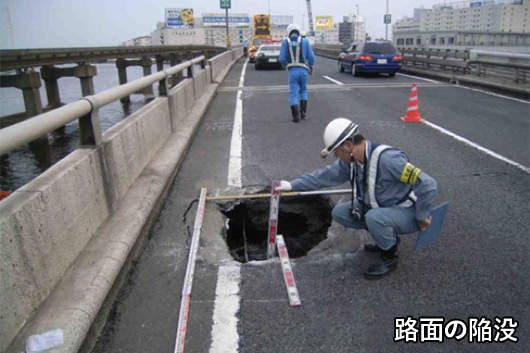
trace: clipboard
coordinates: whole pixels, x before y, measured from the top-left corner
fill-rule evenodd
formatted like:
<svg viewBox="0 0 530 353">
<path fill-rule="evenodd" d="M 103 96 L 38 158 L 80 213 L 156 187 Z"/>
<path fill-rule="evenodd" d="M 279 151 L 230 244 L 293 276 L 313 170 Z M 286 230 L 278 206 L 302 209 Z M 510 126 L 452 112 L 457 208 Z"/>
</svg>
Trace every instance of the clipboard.
<svg viewBox="0 0 530 353">
<path fill-rule="evenodd" d="M 449 202 L 446 202 L 436 207 L 431 211 L 430 215 L 432 218 L 430 226 L 424 231 L 419 232 L 418 235 L 415 248 L 417 250 L 425 247 L 437 239 L 440 235 L 447 211 L 449 206 Z"/>
</svg>

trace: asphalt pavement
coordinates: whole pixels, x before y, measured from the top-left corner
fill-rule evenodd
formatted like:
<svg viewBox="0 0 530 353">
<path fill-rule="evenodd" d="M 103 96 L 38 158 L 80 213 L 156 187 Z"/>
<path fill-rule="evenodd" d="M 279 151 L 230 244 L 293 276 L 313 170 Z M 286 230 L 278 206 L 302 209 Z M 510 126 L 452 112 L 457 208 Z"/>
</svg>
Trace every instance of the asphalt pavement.
<svg viewBox="0 0 530 353">
<path fill-rule="evenodd" d="M 308 118 L 298 124 L 291 123 L 286 72 L 282 70 L 255 70 L 252 64 L 246 65 L 244 87 L 239 87 L 244 61 L 240 60 L 230 71 L 205 117 L 181 167 L 159 218 L 141 255 L 136 261 L 125 286 L 120 292 L 94 352 L 174 352 L 182 289 L 200 189 L 206 186 L 211 194 L 237 194 L 260 190 L 270 185 L 272 180 L 291 179 L 331 162 L 320 157 L 323 130 L 329 121 L 339 116 L 355 120 L 365 138 L 402 149 L 413 163 L 438 181 L 437 204 L 449 201 L 450 207 L 440 240 L 421 250 L 414 250 L 416 234 L 401 236 L 399 269 L 381 280 L 368 282 L 363 276 L 364 270 L 378 259 L 376 255 L 358 249 L 365 236 L 345 231 L 333 247 L 291 261 L 302 306 L 290 307 L 279 259 L 240 264 L 233 261 L 225 244 L 226 221 L 215 202 L 207 201 L 191 297 L 185 352 L 367 352 L 524 352 L 530 349 L 530 296 L 529 199 L 530 195 L 529 102 L 406 75 L 353 77 L 347 73 L 339 73 L 333 60 L 317 58 L 315 72 L 309 79 Z M 234 118 L 238 111 L 238 98 L 242 111 L 240 187 L 228 185 L 228 174 L 233 173 L 231 161 Z M 399 118 L 406 112 L 412 82 L 418 82 L 419 115 L 431 124 L 405 124 Z M 451 319 L 464 323 L 467 333 L 457 340 L 462 330 L 454 333 Z M 487 321 L 492 329 L 491 342 L 477 343 L 479 332 L 487 337 Z M 406 336 L 412 342 L 405 342 L 405 332 L 400 320 L 416 321 Z M 469 327 L 475 318 L 482 319 L 486 325 Z M 332 196 L 331 201 L 337 202 L 346 196 Z"/>
</svg>

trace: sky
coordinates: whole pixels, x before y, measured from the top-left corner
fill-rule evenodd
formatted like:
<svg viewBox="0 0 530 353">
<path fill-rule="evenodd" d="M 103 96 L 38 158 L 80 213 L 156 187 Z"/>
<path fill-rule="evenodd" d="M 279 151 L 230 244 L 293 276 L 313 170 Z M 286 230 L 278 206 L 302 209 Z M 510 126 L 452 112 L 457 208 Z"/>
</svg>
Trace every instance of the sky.
<svg viewBox="0 0 530 353">
<path fill-rule="evenodd" d="M 192 8 L 196 17 L 200 17 L 202 13 L 225 13 L 220 8 L 220 0 L 41 0 L 40 0 L 1 0 L 0 11 L 0 49 L 56 48 L 116 46 L 129 39 L 150 34 L 156 29 L 156 23 L 165 20 L 165 8 Z M 413 8 L 428 7 L 445 2 L 442 0 L 311 0 L 313 15 L 333 15 L 335 23 L 342 22 L 342 16 L 357 13 L 357 5 L 361 16 L 366 17 L 366 29 L 373 38 L 385 38 L 385 26 L 383 22 L 387 1 L 389 6 L 389 12 L 392 16 L 392 23 L 406 16 L 413 16 Z M 246 13 L 250 15 L 258 13 L 266 13 L 270 10 L 271 15 L 294 15 L 294 21 L 304 29 L 308 30 L 306 0 L 231 0 L 231 13 Z M 7 20 L 8 9 L 11 18 L 13 38 Z M 391 25 L 387 30 L 391 38 Z"/>
</svg>

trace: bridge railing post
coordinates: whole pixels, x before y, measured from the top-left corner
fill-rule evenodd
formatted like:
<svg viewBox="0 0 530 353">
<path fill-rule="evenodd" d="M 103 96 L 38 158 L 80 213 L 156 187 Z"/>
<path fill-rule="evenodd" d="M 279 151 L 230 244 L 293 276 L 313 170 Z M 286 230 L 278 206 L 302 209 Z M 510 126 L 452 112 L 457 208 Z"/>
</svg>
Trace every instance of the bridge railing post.
<svg viewBox="0 0 530 353">
<path fill-rule="evenodd" d="M 162 96 L 167 96 L 167 77 L 165 77 L 165 78 L 159 81 L 159 95 Z M 164 70 L 164 57 L 160 55 L 156 56 L 157 71 L 159 71 L 159 72 Z"/>
<path fill-rule="evenodd" d="M 79 118 L 79 143 L 80 147 L 92 147 L 101 145 L 102 141 L 102 135 L 100 122 L 99 117 L 99 104 L 94 96 L 87 96 L 89 97 L 80 98 L 89 101 L 92 107 L 91 111 L 87 114 Z"/>
</svg>

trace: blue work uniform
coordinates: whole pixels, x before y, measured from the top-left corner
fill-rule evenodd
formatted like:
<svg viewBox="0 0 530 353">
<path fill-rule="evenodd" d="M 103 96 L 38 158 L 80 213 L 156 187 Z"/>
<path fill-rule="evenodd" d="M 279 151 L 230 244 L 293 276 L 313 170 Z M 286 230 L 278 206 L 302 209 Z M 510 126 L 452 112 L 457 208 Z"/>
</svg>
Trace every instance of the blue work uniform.
<svg viewBox="0 0 530 353">
<path fill-rule="evenodd" d="M 283 67 L 288 69 L 290 94 L 290 106 L 298 105 L 298 94 L 301 100 L 307 100 L 308 96 L 307 91 L 308 68 L 313 66 L 315 61 L 315 57 L 309 41 L 305 38 L 300 37 L 296 34 L 292 34 L 290 38 L 286 38 L 282 41 L 279 58 L 279 61 Z"/>
<path fill-rule="evenodd" d="M 398 234 L 406 234 L 419 231 L 417 222 L 426 220 L 433 206 L 437 187 L 436 181 L 426 173 L 410 164 L 407 157 L 402 151 L 383 145 L 375 145 L 366 139 L 365 164 L 361 165 L 355 162 L 349 163 L 338 160 L 324 168 L 305 174 L 290 182 L 294 191 L 313 190 L 329 187 L 337 186 L 349 181 L 352 186 L 352 202 L 340 203 L 335 206 L 332 212 L 333 219 L 345 227 L 361 229 L 368 229 L 378 246 L 384 250 L 388 250 L 396 243 Z M 353 213 L 356 209 L 363 216 L 359 219 Z"/>
</svg>

